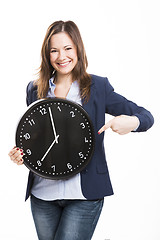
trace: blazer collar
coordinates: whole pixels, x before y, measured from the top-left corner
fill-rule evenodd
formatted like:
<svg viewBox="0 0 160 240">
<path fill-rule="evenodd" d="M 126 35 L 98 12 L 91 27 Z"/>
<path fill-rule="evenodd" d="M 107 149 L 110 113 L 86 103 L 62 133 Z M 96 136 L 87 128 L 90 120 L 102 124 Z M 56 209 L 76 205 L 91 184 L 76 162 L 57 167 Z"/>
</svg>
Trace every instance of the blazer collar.
<svg viewBox="0 0 160 240">
<path fill-rule="evenodd" d="M 90 97 L 88 102 L 86 104 L 82 99 L 82 107 L 87 111 L 89 115 L 93 115 L 90 113 L 92 113 L 92 109 L 95 93 L 95 84 L 94 79 L 91 74 L 91 84 Z M 35 101 L 37 100 L 37 87 L 34 87 L 32 94 L 33 94 L 32 96 L 32 100 Z"/>
</svg>

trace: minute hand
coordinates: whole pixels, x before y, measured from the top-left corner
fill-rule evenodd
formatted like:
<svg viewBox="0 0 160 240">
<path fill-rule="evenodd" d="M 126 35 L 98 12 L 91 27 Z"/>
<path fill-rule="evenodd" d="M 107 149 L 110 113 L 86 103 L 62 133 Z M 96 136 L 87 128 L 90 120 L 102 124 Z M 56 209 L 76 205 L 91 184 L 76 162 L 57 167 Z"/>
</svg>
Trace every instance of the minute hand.
<svg viewBox="0 0 160 240">
<path fill-rule="evenodd" d="M 56 132 L 54 123 L 52 114 L 51 109 L 49 106 L 49 112 L 51 121 L 54 134 L 56 142 L 57 144 L 58 142 L 58 140 Z"/>
</svg>

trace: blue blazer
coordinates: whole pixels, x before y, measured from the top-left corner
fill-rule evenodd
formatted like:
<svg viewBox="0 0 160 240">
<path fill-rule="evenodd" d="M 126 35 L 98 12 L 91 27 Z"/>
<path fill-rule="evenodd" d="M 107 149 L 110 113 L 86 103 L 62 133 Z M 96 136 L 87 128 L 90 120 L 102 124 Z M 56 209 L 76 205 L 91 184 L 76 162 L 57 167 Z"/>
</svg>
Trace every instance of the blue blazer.
<svg viewBox="0 0 160 240">
<path fill-rule="evenodd" d="M 107 78 L 101 77 L 95 75 L 91 75 L 92 80 L 91 87 L 91 93 L 89 101 L 86 104 L 83 102 L 82 106 L 88 113 L 94 126 L 95 134 L 95 150 L 92 158 L 90 162 L 84 170 L 80 173 L 81 179 L 81 184 L 82 192 L 85 198 L 89 200 L 100 199 L 106 196 L 112 195 L 113 191 L 108 170 L 104 147 L 104 133 L 98 135 L 98 131 L 105 123 L 105 112 L 114 116 L 118 116 L 123 114 L 132 116 L 133 115 L 139 117 L 140 124 L 136 132 L 142 132 L 147 130 L 153 125 L 154 121 L 153 117 L 150 112 L 143 108 L 138 106 L 134 103 L 128 100 L 122 96 L 116 93 L 113 88 L 110 84 Z M 27 87 L 27 105 L 28 105 L 37 100 L 37 87 L 33 85 L 33 82 L 30 82 Z M 29 174 L 27 189 L 26 194 L 26 201 L 29 196 L 33 182 L 33 174 L 31 171 Z"/>
</svg>

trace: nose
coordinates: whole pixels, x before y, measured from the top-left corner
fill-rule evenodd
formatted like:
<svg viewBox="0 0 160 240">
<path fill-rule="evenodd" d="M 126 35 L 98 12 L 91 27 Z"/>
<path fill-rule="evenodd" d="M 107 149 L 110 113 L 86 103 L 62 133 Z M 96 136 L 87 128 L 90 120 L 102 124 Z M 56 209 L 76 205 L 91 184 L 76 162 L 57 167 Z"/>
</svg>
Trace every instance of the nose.
<svg viewBox="0 0 160 240">
<path fill-rule="evenodd" d="M 64 50 L 60 50 L 59 53 L 58 60 L 62 61 L 63 60 L 65 59 L 66 55 L 65 51 Z"/>
</svg>

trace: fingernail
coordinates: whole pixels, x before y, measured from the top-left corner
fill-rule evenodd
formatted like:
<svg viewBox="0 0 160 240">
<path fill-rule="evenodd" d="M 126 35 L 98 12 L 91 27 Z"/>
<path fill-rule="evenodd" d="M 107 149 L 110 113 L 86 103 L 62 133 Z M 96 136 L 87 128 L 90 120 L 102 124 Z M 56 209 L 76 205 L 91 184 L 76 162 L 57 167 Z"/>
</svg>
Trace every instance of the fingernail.
<svg viewBox="0 0 160 240">
<path fill-rule="evenodd" d="M 20 154 L 23 155 L 23 153 Z"/>
<path fill-rule="evenodd" d="M 15 149 L 18 150 L 19 150 L 19 148 Z"/>
<path fill-rule="evenodd" d="M 24 150 L 20 149 L 21 152 L 24 152 L 22 151 Z"/>
<path fill-rule="evenodd" d="M 101 134 L 99 130 L 98 132 L 99 136 Z"/>
</svg>

